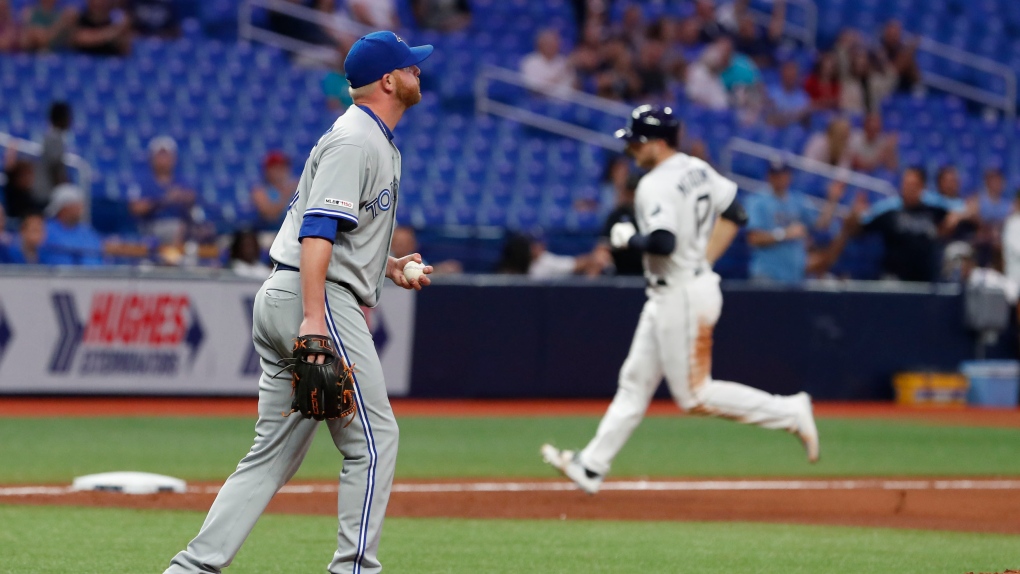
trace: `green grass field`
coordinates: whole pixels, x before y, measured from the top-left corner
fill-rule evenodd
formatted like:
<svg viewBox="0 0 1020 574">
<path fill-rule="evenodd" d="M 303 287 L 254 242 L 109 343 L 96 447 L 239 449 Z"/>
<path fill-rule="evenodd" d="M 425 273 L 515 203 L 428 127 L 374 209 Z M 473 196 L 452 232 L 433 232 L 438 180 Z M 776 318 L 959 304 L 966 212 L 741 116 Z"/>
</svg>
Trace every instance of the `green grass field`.
<svg viewBox="0 0 1020 574">
<path fill-rule="evenodd" d="M 675 477 L 680 476 L 871 476 L 1020 475 L 1020 429 L 936 426 L 905 422 L 839 419 L 819 421 L 824 456 L 820 465 L 807 465 L 800 444 L 790 435 L 710 418 L 646 418 L 616 461 L 613 476 Z M 224 480 L 252 444 L 254 421 L 242 418 L 31 418 L 0 420 L 0 461 L 0 483 L 68 482 L 76 475 L 117 470 L 149 471 L 195 480 Z M 401 441 L 397 478 L 482 477 L 549 477 L 553 473 L 539 461 L 538 447 L 547 440 L 564 447 L 582 447 L 594 432 L 598 421 L 595 417 L 537 418 L 412 418 L 401 418 Z M 296 479 L 331 479 L 339 475 L 339 457 L 324 426 Z"/>
<path fill-rule="evenodd" d="M 983 534 L 729 523 L 703 523 L 388 519 L 379 554 L 387 572 L 425 574 L 509 573 L 532 572 L 565 574 L 616 573 L 732 573 L 793 574 L 894 572 L 898 574 L 964 573 L 968 571 L 995 572 L 1020 563 L 1020 548 L 1015 537 Z M 0 506 L 0 524 L 18 526 L 0 528 L 0 572 L 60 574 L 70 571 L 80 574 L 160 572 L 197 530 L 205 516 L 195 512 Z M 335 544 L 335 520 L 327 517 L 264 515 L 229 571 L 233 574 L 324 572 Z"/>
<path fill-rule="evenodd" d="M 434 573 L 752 572 L 765 574 L 895 572 L 993 572 L 1020 566 L 1020 536 L 859 528 L 733 523 L 392 519 L 387 522 L 380 554 L 387 572 Z M 824 459 L 816 466 L 807 465 L 798 442 L 790 436 L 711 419 L 647 418 L 617 460 L 613 475 L 659 477 L 1020 475 L 1020 429 L 953 427 L 904 422 L 842 419 L 820 420 Z M 241 418 L 153 418 L 57 418 L 0 419 L 0 483 L 66 483 L 80 474 L 117 470 L 144 470 L 193 480 L 223 481 L 252 444 L 253 420 Z M 204 517 L 198 512 L 0 506 L 0 572 L 98 572 L 158 572 L 194 534 Z M 507 477 L 551 477 L 555 474 L 539 461 L 538 446 L 548 440 L 563 446 L 582 446 L 598 425 L 596 417 L 534 418 L 411 418 L 403 418 L 398 478 Z M 327 517 L 265 515 L 229 573 L 323 572 L 335 545 L 335 520 Z M 339 471 L 340 460 L 327 434 L 321 431 L 297 479 L 334 479 Z"/>
</svg>

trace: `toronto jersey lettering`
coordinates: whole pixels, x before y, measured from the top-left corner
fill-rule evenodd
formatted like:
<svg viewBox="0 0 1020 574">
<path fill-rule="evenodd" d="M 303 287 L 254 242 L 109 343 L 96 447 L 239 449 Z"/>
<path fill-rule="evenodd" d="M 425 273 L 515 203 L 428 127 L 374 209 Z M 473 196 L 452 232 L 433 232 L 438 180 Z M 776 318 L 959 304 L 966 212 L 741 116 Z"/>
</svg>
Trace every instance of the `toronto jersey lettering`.
<svg viewBox="0 0 1020 574">
<path fill-rule="evenodd" d="M 280 231 L 269 252 L 273 260 L 295 268 L 299 268 L 301 248 L 299 237 L 306 216 L 327 217 L 337 221 L 337 229 L 332 256 L 327 271 L 327 280 L 345 284 L 364 305 L 376 306 L 384 279 L 397 206 L 401 159 L 388 128 L 366 108 L 351 106 L 320 139 L 311 152 L 302 172 L 295 196 L 291 203 Z"/>
</svg>

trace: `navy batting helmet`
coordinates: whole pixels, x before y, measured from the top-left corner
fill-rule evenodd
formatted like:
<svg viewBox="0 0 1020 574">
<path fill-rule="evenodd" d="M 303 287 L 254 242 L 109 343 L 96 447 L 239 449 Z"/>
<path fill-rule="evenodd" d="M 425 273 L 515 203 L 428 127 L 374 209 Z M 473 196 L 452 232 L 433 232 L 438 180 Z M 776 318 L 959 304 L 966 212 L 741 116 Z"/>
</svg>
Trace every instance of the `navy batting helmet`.
<svg viewBox="0 0 1020 574">
<path fill-rule="evenodd" d="M 671 108 L 651 105 L 643 105 L 634 109 L 626 127 L 615 132 L 615 137 L 628 142 L 636 141 L 644 143 L 654 139 L 663 139 L 671 146 L 675 148 L 678 143 L 681 122 L 673 112 Z"/>
</svg>

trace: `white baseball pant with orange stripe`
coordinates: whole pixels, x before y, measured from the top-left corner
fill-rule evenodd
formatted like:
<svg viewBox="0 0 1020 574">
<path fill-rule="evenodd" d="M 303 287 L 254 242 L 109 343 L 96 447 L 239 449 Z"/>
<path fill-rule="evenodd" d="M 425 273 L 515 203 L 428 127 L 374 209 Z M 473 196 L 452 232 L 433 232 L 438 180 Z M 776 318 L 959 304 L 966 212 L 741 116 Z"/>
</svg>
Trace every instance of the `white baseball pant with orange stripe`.
<svg viewBox="0 0 1020 574">
<path fill-rule="evenodd" d="M 614 459 L 643 418 L 654 393 L 664 376 L 675 400 L 683 410 L 691 413 L 723 417 L 771 429 L 796 430 L 797 403 L 790 397 L 779 396 L 737 383 L 714 380 L 711 376 L 711 358 L 713 330 L 721 314 L 722 300 L 718 274 L 706 272 L 688 280 L 665 286 L 650 287 L 629 352 L 620 373 L 617 392 L 594 437 L 580 455 L 580 461 L 585 468 L 601 475 L 607 474 Z"/>
</svg>

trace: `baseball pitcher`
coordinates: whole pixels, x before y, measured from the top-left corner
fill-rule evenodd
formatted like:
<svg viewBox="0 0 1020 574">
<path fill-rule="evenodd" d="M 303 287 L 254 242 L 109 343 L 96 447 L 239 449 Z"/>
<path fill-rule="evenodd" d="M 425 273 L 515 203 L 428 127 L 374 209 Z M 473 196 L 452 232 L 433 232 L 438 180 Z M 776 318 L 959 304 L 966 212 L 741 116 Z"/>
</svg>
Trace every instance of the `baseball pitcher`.
<svg viewBox="0 0 1020 574">
<path fill-rule="evenodd" d="M 394 32 L 373 32 L 354 43 L 344 65 L 355 102 L 318 141 L 305 164 L 296 192 L 270 253 L 276 268 L 256 296 L 252 336 L 262 364 L 255 443 L 220 490 L 198 535 L 172 561 L 167 573 L 219 572 L 229 565 L 273 495 L 297 472 L 321 420 L 326 420 L 334 442 L 343 457 L 338 508 L 338 547 L 327 569 L 333 574 L 379 573 L 377 549 L 393 478 L 399 431 L 386 394 L 382 368 L 360 306 L 376 306 L 386 277 L 402 287 L 417 290 L 429 284 L 430 267 L 424 267 L 422 277 L 409 281 L 401 271 L 409 261 L 422 262 L 417 253 L 398 260 L 388 256 L 399 195 L 401 157 L 391 132 L 406 110 L 421 100 L 418 64 L 433 52 L 433 46 L 408 47 Z"/>
<path fill-rule="evenodd" d="M 718 277 L 709 264 L 726 249 L 738 225 L 746 224 L 746 215 L 736 199 L 737 185 L 723 177 L 702 160 L 676 152 L 680 123 L 670 108 L 643 106 L 634 109 L 627 127 L 615 133 L 627 143 L 626 151 L 647 174 L 638 182 L 635 205 L 637 223 L 619 222 L 612 227 L 609 240 L 615 249 L 630 248 L 642 251 L 648 295 L 630 349 L 619 376 L 618 390 L 592 441 L 579 453 L 543 444 L 542 458 L 591 495 L 597 492 L 615 457 L 641 421 L 663 376 L 680 408 L 688 412 L 722 417 L 771 429 L 783 429 L 796 434 L 804 444 L 809 461 L 815 462 L 819 455 L 819 443 L 809 395 L 802 393 L 788 397 L 774 395 L 737 383 L 711 379 L 712 331 L 721 313 L 722 300 Z"/>
</svg>

